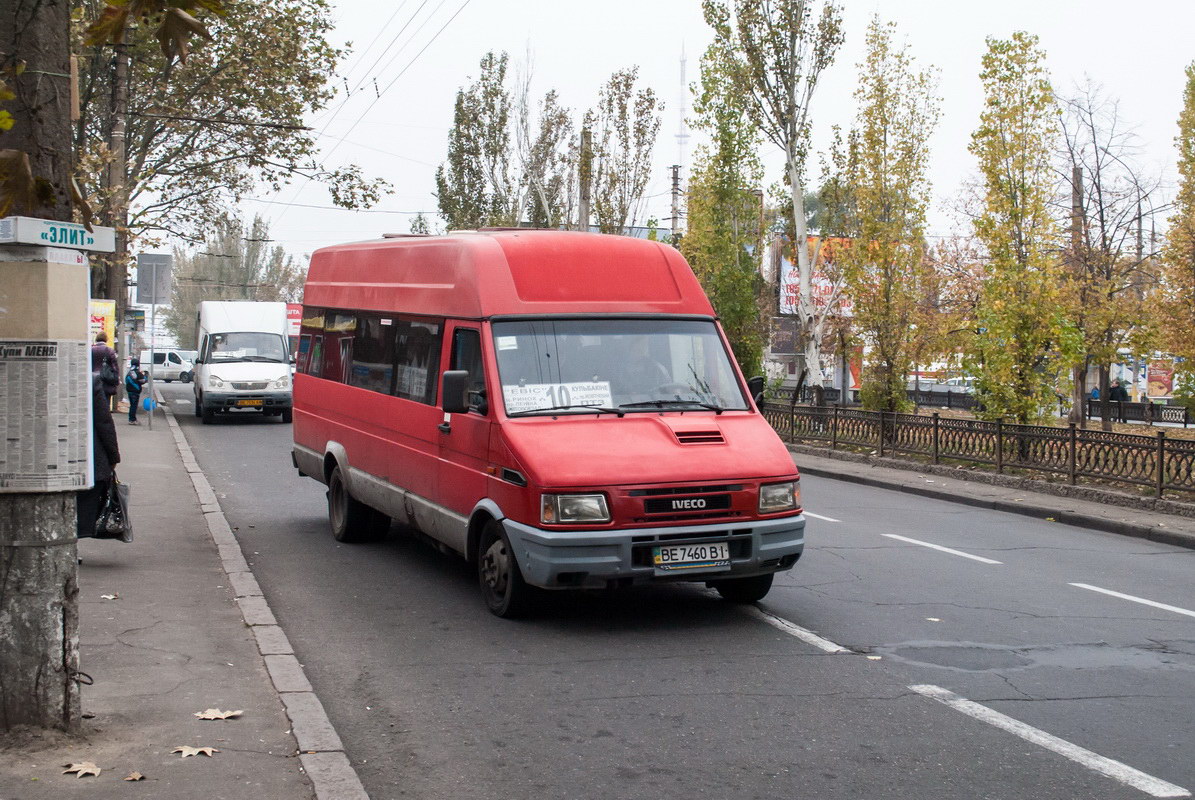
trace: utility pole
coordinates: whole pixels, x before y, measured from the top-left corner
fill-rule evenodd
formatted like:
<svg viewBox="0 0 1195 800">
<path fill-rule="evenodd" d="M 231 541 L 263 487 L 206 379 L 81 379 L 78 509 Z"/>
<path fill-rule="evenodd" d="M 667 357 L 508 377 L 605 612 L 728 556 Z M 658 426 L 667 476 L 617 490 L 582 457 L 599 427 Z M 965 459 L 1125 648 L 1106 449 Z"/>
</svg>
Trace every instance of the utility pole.
<svg viewBox="0 0 1195 800">
<path fill-rule="evenodd" d="M 671 195 L 671 235 L 672 243 L 675 247 L 679 241 L 680 201 L 680 176 L 679 178 L 680 165 L 676 164 L 671 166 L 671 176 L 672 180 Z"/>
<path fill-rule="evenodd" d="M 578 166 L 579 191 L 578 229 L 587 232 L 589 228 L 590 214 L 590 195 L 592 175 L 592 136 L 590 128 L 586 127 L 581 130 L 579 168 Z"/>
<path fill-rule="evenodd" d="M 6 435 L 0 445 L 0 732 L 18 725 L 77 730 L 80 720 L 78 669 L 78 595 L 76 549 L 76 491 L 90 485 L 90 358 L 87 316 L 90 278 L 87 256 L 72 247 L 91 234 L 71 222 L 71 173 L 70 0 L 0 0 L 0 67 L 17 97 L 5 106 L 15 118 L 12 130 L 0 133 L 0 148 L 28 158 L 29 174 L 48 189 L 34 198 L 18 198 L 14 211 L 31 216 L 0 219 L 0 281 L 8 299 L 0 310 L 0 406 L 7 410 L 0 424 Z"/>
<path fill-rule="evenodd" d="M 1071 266 L 1073 278 L 1083 286 L 1085 267 L 1083 249 L 1083 171 L 1081 166 L 1075 165 L 1072 169 L 1071 249 Z M 1088 359 L 1085 355 L 1083 361 L 1072 366 L 1072 404 L 1068 421 L 1086 428 L 1086 380 L 1088 368 Z"/>
</svg>

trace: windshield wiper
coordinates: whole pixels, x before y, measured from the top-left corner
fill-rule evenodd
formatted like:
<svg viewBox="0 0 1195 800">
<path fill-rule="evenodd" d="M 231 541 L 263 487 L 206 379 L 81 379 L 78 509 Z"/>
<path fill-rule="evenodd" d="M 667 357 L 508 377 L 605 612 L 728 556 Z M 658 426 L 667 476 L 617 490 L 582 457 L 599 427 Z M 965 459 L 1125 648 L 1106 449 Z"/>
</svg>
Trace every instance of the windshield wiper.
<svg viewBox="0 0 1195 800">
<path fill-rule="evenodd" d="M 606 413 L 615 414 L 620 417 L 624 416 L 624 412 L 617 408 L 612 408 L 596 404 L 570 404 L 512 412 L 507 415 L 509 417 L 524 416 L 546 411 L 577 409 L 586 409 L 601 413 Z"/>
<path fill-rule="evenodd" d="M 258 355 L 243 356 L 240 360 L 258 362 L 284 363 L 283 359 L 268 356 Z"/>
<path fill-rule="evenodd" d="M 655 400 L 626 403 L 619 404 L 619 408 L 661 408 L 681 405 L 688 406 L 695 406 L 713 411 L 717 414 L 721 414 L 725 409 L 719 406 L 696 400 L 670 399 L 663 400 Z"/>
</svg>

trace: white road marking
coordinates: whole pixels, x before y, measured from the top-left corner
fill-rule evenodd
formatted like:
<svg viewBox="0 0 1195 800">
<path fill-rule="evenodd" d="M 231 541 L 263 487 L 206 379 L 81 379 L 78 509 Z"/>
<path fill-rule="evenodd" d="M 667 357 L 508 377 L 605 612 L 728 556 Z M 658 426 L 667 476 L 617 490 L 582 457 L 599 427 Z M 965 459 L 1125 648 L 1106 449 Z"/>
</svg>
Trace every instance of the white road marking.
<svg viewBox="0 0 1195 800">
<path fill-rule="evenodd" d="M 810 517 L 824 521 L 837 523 L 841 521 L 840 520 L 816 514 L 808 511 L 803 511 L 804 515 Z"/>
<path fill-rule="evenodd" d="M 827 653 L 847 653 L 852 652 L 847 648 L 843 647 L 808 630 L 791 622 L 755 606 L 746 605 L 741 607 L 748 615 L 755 617 L 766 623 Z"/>
<path fill-rule="evenodd" d="M 1082 583 L 1070 583 L 1070 585 L 1077 587 L 1157 608 L 1192 617 L 1195 617 L 1195 611 L 1190 610 L 1142 598 Z"/>
<path fill-rule="evenodd" d="M 940 702 L 975 719 L 987 723 L 1067 758 L 1087 768 L 1155 797 L 1166 798 L 1190 797 L 1191 793 L 1186 789 L 1154 777 L 1122 763 L 1105 757 L 1000 713 L 988 707 L 966 699 L 941 687 L 930 685 L 914 685 L 909 687 L 912 691 Z"/>
<path fill-rule="evenodd" d="M 905 542 L 918 545 L 954 555 L 974 560 L 983 563 L 991 565 L 1001 565 L 1002 562 L 970 554 L 954 549 L 931 543 L 894 534 L 881 534 L 884 536 Z"/>
</svg>

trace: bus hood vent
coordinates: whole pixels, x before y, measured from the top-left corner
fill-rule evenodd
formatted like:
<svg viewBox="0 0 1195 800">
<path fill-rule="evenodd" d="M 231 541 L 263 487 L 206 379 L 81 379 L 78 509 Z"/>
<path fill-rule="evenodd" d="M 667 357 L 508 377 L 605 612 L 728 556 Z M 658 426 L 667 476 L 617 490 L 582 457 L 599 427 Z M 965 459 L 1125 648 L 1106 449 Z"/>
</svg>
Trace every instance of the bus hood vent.
<svg viewBox="0 0 1195 800">
<path fill-rule="evenodd" d="M 679 443 L 683 445 L 700 444 L 721 444 L 726 442 L 720 430 L 714 429 L 707 430 L 697 430 L 673 431 Z"/>
</svg>

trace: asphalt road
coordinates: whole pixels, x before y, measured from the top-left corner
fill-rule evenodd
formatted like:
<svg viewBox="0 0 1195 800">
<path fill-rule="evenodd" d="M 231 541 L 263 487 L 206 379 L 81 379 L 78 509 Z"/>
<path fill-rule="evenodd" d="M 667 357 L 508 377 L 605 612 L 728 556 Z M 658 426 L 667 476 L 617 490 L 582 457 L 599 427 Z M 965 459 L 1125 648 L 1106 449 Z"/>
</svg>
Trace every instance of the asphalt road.
<svg viewBox="0 0 1195 800">
<path fill-rule="evenodd" d="M 1180 795 L 1195 785 L 1195 551 L 809 476 L 802 484 L 809 519 L 807 553 L 760 605 L 771 617 L 727 604 L 699 585 L 565 596 L 531 620 L 510 623 L 489 615 L 467 567 L 397 529 L 381 544 L 340 545 L 328 533 L 323 485 L 298 476 L 289 463 L 290 425 L 245 414 L 203 427 L 191 413 L 189 385 L 162 387 L 244 547 L 252 567 L 372 798 L 484 798 L 705 797 L 716 798 L 1129 798 Z"/>
</svg>

